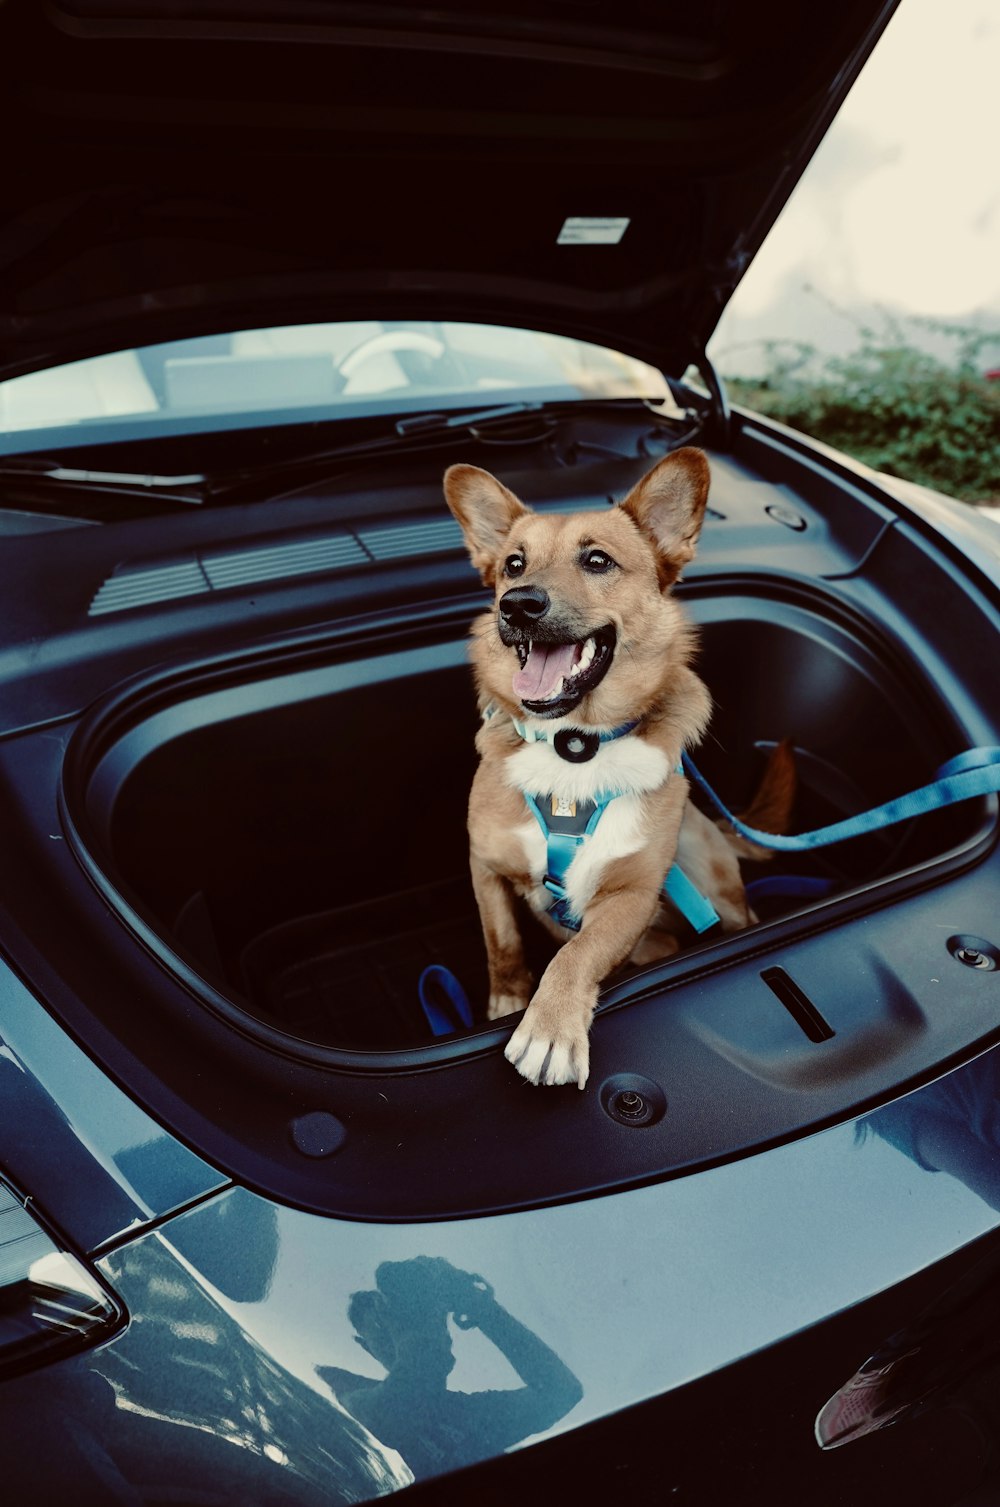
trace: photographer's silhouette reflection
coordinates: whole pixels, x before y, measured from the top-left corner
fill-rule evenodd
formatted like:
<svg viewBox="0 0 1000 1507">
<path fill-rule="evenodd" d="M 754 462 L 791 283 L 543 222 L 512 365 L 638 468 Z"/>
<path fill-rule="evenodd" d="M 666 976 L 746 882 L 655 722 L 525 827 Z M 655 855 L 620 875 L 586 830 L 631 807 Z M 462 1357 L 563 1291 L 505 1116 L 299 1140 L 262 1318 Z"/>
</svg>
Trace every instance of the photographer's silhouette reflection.
<svg viewBox="0 0 1000 1507">
<path fill-rule="evenodd" d="M 333 1390 L 342 1406 L 386 1445 L 396 1449 L 418 1479 L 489 1457 L 554 1424 L 574 1407 L 583 1395 L 580 1383 L 550 1348 L 495 1301 L 492 1288 L 480 1277 L 455 1268 L 443 1258 L 419 1257 L 405 1261 L 381 1263 L 375 1274 L 375 1289 L 353 1293 L 348 1310 L 357 1343 L 387 1371 L 382 1381 L 338 1367 L 317 1367 L 318 1373 Z M 459 1329 L 477 1328 L 505 1357 L 524 1383 L 520 1388 L 466 1393 L 447 1390 L 447 1378 L 456 1364 L 447 1322 L 450 1315 Z"/>
</svg>

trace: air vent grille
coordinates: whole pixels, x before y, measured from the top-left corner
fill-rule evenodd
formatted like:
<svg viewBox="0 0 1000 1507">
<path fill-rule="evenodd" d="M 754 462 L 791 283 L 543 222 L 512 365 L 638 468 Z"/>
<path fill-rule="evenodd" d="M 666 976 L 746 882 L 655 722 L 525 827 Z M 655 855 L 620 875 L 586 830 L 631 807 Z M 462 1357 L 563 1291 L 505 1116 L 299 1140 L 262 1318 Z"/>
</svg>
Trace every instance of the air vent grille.
<svg viewBox="0 0 1000 1507">
<path fill-rule="evenodd" d="M 346 530 L 268 545 L 254 544 L 158 564 L 125 563 L 101 584 L 89 607 L 89 617 L 147 607 L 211 592 L 328 573 L 415 555 L 462 552 L 461 532 L 451 518 L 427 522 L 390 525 L 351 532 Z"/>
<path fill-rule="evenodd" d="M 89 610 L 89 616 L 102 615 L 187 597 L 203 593 L 211 588 L 200 562 L 193 558 L 183 562 L 166 565 L 123 569 L 115 572 L 101 586 L 92 601 Z"/>
<path fill-rule="evenodd" d="M 102 583 L 89 606 L 90 617 L 147 607 L 221 590 L 229 590 L 425 555 L 464 553 L 461 529 L 451 517 L 438 519 L 380 525 L 292 539 L 272 544 L 250 543 L 243 547 L 219 549 L 164 563 L 123 563 Z M 555 504 L 555 511 L 577 511 L 608 504 L 606 498 Z"/>
<path fill-rule="evenodd" d="M 211 588 L 218 590 L 316 573 L 323 573 L 367 563 L 371 558 L 352 534 L 343 533 L 271 546 L 213 552 L 202 557 L 202 563 Z"/>
<path fill-rule="evenodd" d="M 358 537 L 374 559 L 380 561 L 399 558 L 403 556 L 457 550 L 463 547 L 461 531 L 454 519 L 449 518 L 431 523 L 385 527 L 358 531 Z"/>
</svg>

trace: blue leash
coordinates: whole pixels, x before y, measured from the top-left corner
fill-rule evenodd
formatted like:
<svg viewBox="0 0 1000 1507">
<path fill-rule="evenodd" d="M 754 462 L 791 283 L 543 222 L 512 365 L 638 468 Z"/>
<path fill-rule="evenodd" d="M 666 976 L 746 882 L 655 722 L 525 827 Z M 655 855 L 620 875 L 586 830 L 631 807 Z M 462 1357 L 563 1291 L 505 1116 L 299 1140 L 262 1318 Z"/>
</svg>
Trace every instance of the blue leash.
<svg viewBox="0 0 1000 1507">
<path fill-rule="evenodd" d="M 794 836 L 773 834 L 750 827 L 730 812 L 685 752 L 682 756 L 684 771 L 737 833 L 758 845 L 775 851 L 795 853 L 826 846 L 864 835 L 968 799 L 1000 793 L 1000 745 L 972 749 L 950 759 L 939 768 L 932 783 L 869 810 L 821 828 Z M 471 1024 L 471 1011 L 464 990 L 451 972 L 438 964 L 425 969 L 419 981 L 420 1003 L 433 1035 L 448 1034 Z M 552 913 L 561 924 L 577 930 L 580 922 L 570 912 L 563 876 L 584 836 L 592 832 L 609 801 L 598 803 L 584 834 L 575 835 L 551 833 L 534 798 L 525 797 L 549 841 L 550 871 L 544 882 L 556 900 Z M 763 876 L 747 885 L 747 894 L 753 900 L 777 897 L 820 899 L 830 892 L 832 880 L 798 875 Z M 663 888 L 699 933 L 707 930 L 719 920 L 713 908 L 675 864 L 667 875 Z"/>
<path fill-rule="evenodd" d="M 731 813 L 697 769 L 686 753 L 682 755 L 684 771 L 713 804 L 722 816 L 740 835 L 761 846 L 780 852 L 799 852 L 829 845 L 872 832 L 952 804 L 987 794 L 1000 793 L 1000 746 L 974 748 L 950 759 L 938 769 L 932 783 L 874 808 L 830 825 L 795 836 L 784 836 L 752 829 Z"/>
</svg>

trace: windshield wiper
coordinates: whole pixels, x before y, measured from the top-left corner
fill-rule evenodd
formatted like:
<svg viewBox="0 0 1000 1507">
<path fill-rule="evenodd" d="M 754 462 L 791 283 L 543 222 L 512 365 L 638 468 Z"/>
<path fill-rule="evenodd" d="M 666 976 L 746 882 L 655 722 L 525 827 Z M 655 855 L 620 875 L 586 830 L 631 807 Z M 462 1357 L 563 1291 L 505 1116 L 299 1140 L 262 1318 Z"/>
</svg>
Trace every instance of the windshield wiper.
<svg viewBox="0 0 1000 1507">
<path fill-rule="evenodd" d="M 394 420 L 391 428 L 369 438 L 311 452 L 295 453 L 264 465 L 257 464 L 214 473 L 207 479 L 210 501 L 246 501 L 265 494 L 275 485 L 320 478 L 339 472 L 340 467 L 391 454 L 400 456 L 446 449 L 464 437 L 479 439 L 510 430 L 512 442 L 528 444 L 544 441 L 554 433 L 561 419 L 554 406 L 538 402 L 520 402 L 497 407 L 449 413 L 433 411 Z"/>
<path fill-rule="evenodd" d="M 467 436 L 485 443 L 521 446 L 543 443 L 551 438 L 565 421 L 588 411 L 643 411 L 659 425 L 676 430 L 677 418 L 660 412 L 654 400 L 624 397 L 600 399 L 574 399 L 550 402 L 522 401 L 488 408 L 450 412 L 431 411 L 397 419 L 389 429 L 365 439 L 312 452 L 296 453 L 265 463 L 254 463 L 210 472 L 175 475 L 120 472 L 67 467 L 54 458 L 31 455 L 0 457 L 0 489 L 9 478 L 15 494 L 52 502 L 71 494 L 94 499 L 140 499 L 150 506 L 172 501 L 186 506 L 251 501 L 266 497 L 279 484 L 287 489 L 290 484 L 336 473 L 342 466 L 389 454 L 402 455 L 446 449 Z"/>
<path fill-rule="evenodd" d="M 467 437 L 492 445 L 524 446 L 548 442 L 567 421 L 591 411 L 643 412 L 659 426 L 677 431 L 677 419 L 660 411 L 656 401 L 630 397 L 612 398 L 582 398 L 554 401 L 524 401 L 476 410 L 424 413 L 397 419 L 390 430 L 361 441 L 317 451 L 291 455 L 263 466 L 249 466 L 208 476 L 208 501 L 247 501 L 266 494 L 277 482 L 283 485 L 333 475 L 346 462 L 353 463 L 388 454 L 403 455 L 446 449 Z"/>
<path fill-rule="evenodd" d="M 540 402 L 520 402 L 502 406 L 479 410 L 473 413 L 453 413 L 431 412 L 397 420 L 394 431 L 401 437 L 474 428 L 500 420 L 545 411 L 545 406 Z"/>
<path fill-rule="evenodd" d="M 0 457 L 0 487 L 8 478 L 22 495 L 48 497 L 82 491 L 92 498 L 96 493 L 119 498 L 131 497 L 199 506 L 212 501 L 231 500 L 235 492 L 266 490 L 273 481 L 300 472 L 309 473 L 344 460 L 361 459 L 391 451 L 429 448 L 426 442 L 463 433 L 474 433 L 478 427 L 542 411 L 542 403 L 520 402 L 499 407 L 459 413 L 427 413 L 397 420 L 392 429 L 371 439 L 292 456 L 274 462 L 237 467 L 216 472 L 168 475 L 97 470 L 65 466 L 56 458 L 30 454 Z"/>
<path fill-rule="evenodd" d="M 96 494 L 174 501 L 188 505 L 200 505 L 207 500 L 208 477 L 202 474 L 166 475 L 105 471 L 63 466 L 57 459 L 33 455 L 0 457 L 0 490 L 8 479 L 18 493 L 23 492 L 29 496 L 58 494 L 64 496 L 79 490 L 91 498 Z"/>
</svg>

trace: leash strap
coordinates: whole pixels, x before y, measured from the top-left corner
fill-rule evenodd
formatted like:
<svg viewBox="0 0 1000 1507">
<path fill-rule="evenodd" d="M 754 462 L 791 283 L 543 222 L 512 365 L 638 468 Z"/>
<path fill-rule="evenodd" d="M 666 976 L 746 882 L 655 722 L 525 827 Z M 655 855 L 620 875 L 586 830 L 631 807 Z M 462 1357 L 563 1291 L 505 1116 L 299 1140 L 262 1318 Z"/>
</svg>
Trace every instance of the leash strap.
<svg viewBox="0 0 1000 1507">
<path fill-rule="evenodd" d="M 764 832 L 748 826 L 731 813 L 701 774 L 686 753 L 682 755 L 684 771 L 712 803 L 721 815 L 739 834 L 758 845 L 780 852 L 799 852 L 829 845 L 870 833 L 943 807 L 987 794 L 1000 793 L 1000 746 L 986 746 L 969 750 L 949 760 L 938 769 L 932 783 L 874 808 L 833 824 L 794 836 L 786 836 Z"/>
<path fill-rule="evenodd" d="M 676 862 L 668 872 L 663 885 L 663 891 L 680 911 L 698 934 L 704 933 L 719 921 L 719 915 L 709 900 L 691 881 Z"/>
</svg>

